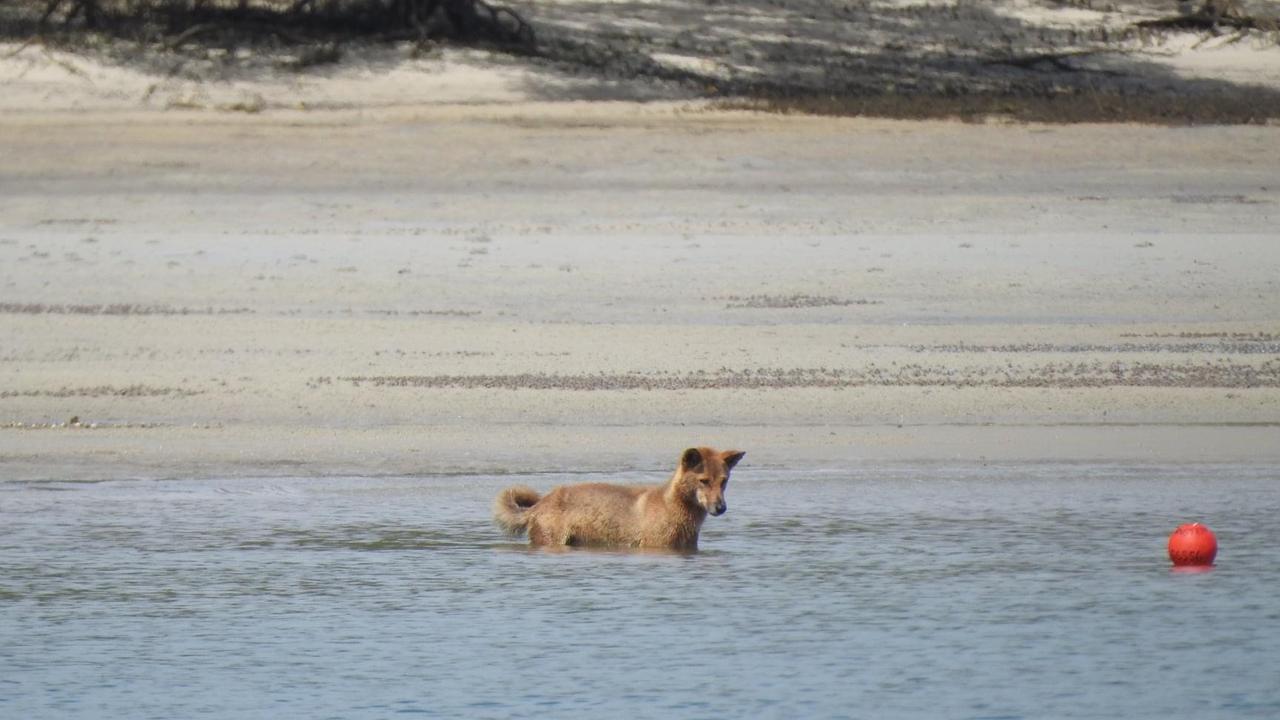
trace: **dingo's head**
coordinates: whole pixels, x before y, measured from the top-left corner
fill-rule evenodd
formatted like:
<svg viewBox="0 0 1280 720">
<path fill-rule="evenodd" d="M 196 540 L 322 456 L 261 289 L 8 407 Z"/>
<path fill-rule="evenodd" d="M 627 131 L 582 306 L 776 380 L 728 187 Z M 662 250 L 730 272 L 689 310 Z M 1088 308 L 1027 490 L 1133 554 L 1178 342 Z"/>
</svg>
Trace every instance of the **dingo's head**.
<svg viewBox="0 0 1280 720">
<path fill-rule="evenodd" d="M 745 453 L 740 451 L 718 451 L 705 447 L 687 449 L 682 455 L 679 471 L 681 482 L 684 487 L 692 490 L 692 497 L 698 506 L 713 516 L 721 515 L 728 509 L 724 496 L 731 469 L 741 460 Z"/>
</svg>

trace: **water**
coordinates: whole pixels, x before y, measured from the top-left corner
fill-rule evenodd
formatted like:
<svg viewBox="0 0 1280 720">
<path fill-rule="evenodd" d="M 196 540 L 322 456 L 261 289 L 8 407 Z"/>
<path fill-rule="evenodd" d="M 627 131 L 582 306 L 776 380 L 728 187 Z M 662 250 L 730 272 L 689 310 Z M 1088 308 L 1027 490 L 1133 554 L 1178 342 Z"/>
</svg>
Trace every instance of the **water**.
<svg viewBox="0 0 1280 720">
<path fill-rule="evenodd" d="M 729 514 L 707 520 L 698 556 L 531 551 L 502 537 L 488 522 L 488 503 L 499 488 L 519 481 L 540 488 L 596 476 L 374 478 L 0 484 L 0 718 L 378 718 L 415 714 L 440 717 L 1280 718 L 1280 488 L 1276 469 L 1251 467 L 925 466 L 797 474 L 741 467 L 728 492 Z M 1170 573 L 1163 543 L 1177 523 L 1199 519 L 1218 532 L 1218 568 L 1202 574 Z"/>
</svg>

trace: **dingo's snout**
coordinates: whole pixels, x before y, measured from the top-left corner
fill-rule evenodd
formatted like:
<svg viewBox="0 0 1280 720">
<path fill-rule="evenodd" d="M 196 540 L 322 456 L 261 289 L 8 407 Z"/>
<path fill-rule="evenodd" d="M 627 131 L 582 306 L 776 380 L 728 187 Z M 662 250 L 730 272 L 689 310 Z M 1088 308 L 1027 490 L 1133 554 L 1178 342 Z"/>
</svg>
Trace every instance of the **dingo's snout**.
<svg viewBox="0 0 1280 720">
<path fill-rule="evenodd" d="M 727 509 L 727 503 L 723 500 L 718 500 L 709 511 L 712 516 L 719 516 L 725 513 Z"/>
</svg>

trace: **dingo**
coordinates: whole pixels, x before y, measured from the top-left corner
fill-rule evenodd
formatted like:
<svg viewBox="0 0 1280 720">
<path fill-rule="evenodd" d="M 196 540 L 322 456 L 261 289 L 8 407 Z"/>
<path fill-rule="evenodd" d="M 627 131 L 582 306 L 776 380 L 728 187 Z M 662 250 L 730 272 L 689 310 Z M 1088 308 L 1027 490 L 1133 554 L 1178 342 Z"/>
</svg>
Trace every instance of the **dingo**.
<svg viewBox="0 0 1280 720">
<path fill-rule="evenodd" d="M 727 510 L 724 495 L 730 471 L 746 453 L 738 451 L 719 451 L 700 446 L 685 450 L 671 480 L 660 486 L 628 486 L 594 483 L 556 487 L 544 497 L 529 487 L 515 486 L 502 491 L 495 500 L 493 507 L 495 522 L 512 536 L 528 532 L 531 545 L 598 546 L 667 549 L 689 552 L 696 551 L 700 528 L 707 514 L 720 515 Z"/>
</svg>

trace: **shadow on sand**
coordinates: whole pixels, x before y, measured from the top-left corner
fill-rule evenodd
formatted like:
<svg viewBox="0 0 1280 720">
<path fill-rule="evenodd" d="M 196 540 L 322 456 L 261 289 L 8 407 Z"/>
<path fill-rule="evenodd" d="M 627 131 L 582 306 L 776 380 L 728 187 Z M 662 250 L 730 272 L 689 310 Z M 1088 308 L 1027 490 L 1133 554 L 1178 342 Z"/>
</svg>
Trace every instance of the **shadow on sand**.
<svg viewBox="0 0 1280 720">
<path fill-rule="evenodd" d="M 539 55 L 568 67 L 589 68 L 606 78 L 646 76 L 733 100 L 726 104 L 775 110 L 910 118 L 1003 115 L 1025 120 L 1062 121 L 1133 121 L 1167 123 L 1250 123 L 1280 117 L 1280 93 L 1266 87 L 1183 77 L 1156 61 L 1167 35 L 1137 27 L 1138 20 L 1158 16 L 1163 3 L 1132 8 L 1124 14 L 1084 11 L 1046 0 L 1039 3 L 1036 24 L 1013 14 L 1013 3 L 927 3 L 821 0 L 667 0 L 619 2 L 571 0 L 515 4 L 539 27 Z M 1275 33 L 1256 33 L 1254 42 L 1277 43 Z M 537 93 L 555 98 L 555 88 L 534 88 Z"/>
<path fill-rule="evenodd" d="M 1280 118 L 1280 92 L 1264 86 L 1182 76 L 1158 61 L 1170 31 L 1148 29 L 1137 24 L 1161 16 L 1167 3 L 1139 0 L 1120 9 L 1092 10 L 1090 0 L 1015 2 L 863 0 L 514 0 L 508 5 L 535 30 L 524 41 L 499 45 L 471 40 L 495 51 L 486 62 L 502 65 L 531 63 L 549 72 L 529 74 L 524 90 L 539 100 L 719 98 L 726 106 L 777 111 L 915 118 L 1004 116 L 1021 120 L 1059 122 L 1258 123 Z M 373 72 L 404 60 L 404 53 L 343 52 L 406 35 L 382 31 L 362 20 L 344 25 L 337 11 L 307 20 L 267 4 L 251 6 L 250 16 L 205 8 L 201 26 L 175 21 L 159 32 L 136 24 L 104 44 L 113 60 L 160 69 L 169 55 L 246 43 L 290 53 L 296 68 L 317 73 L 352 58 Z M 21 0 L 0 8 L 0 38 L 21 39 L 38 31 L 34 19 L 45 4 Z M 1234 42 L 1277 43 L 1275 31 L 1235 30 Z M 279 71 L 279 61 L 238 68 L 240 74 Z M 427 49 L 432 41 L 425 29 L 416 40 Z M 63 29 L 58 41 L 76 43 L 75 35 Z M 118 41 L 125 35 L 132 41 L 125 50 Z M 234 23 L 235 17 L 252 17 L 252 22 Z"/>
</svg>

